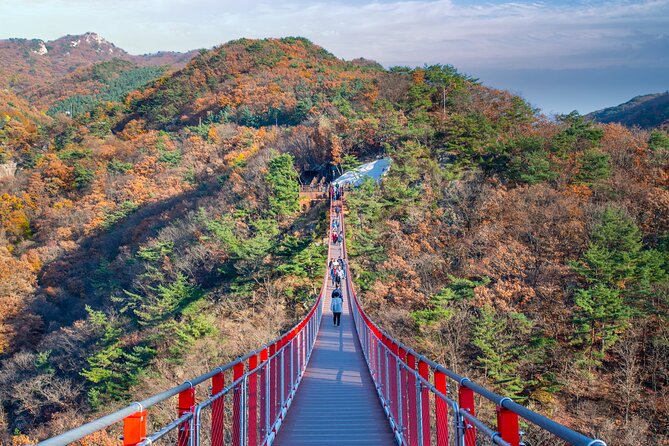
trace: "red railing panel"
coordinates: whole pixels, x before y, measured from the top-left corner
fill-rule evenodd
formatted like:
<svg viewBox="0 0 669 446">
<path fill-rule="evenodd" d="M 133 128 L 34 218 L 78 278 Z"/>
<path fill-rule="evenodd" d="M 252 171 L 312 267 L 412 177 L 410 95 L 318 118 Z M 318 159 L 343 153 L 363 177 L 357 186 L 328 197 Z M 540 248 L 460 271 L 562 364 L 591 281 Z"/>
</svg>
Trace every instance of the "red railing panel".
<svg viewBox="0 0 669 446">
<path fill-rule="evenodd" d="M 258 371 L 250 373 L 248 380 L 248 446 L 258 446 Z M 258 367 L 258 355 L 254 354 L 248 359 L 248 367 L 249 371 L 252 371 Z"/>
<path fill-rule="evenodd" d="M 437 446 L 447 446 L 449 442 L 448 411 L 448 404 L 440 397 L 436 395 L 435 396 L 436 427 L 437 429 Z M 437 391 L 443 395 L 447 395 L 447 386 L 446 375 L 440 371 L 434 371 L 434 384 Z"/>
<path fill-rule="evenodd" d="M 235 385 L 233 392 L 233 417 L 232 442 L 233 446 L 241 446 L 242 442 L 241 436 L 243 416 L 242 411 L 245 410 L 241 403 L 243 389 L 243 383 Z M 240 362 L 233 367 L 233 383 L 244 376 L 244 363 Z"/>
<path fill-rule="evenodd" d="M 503 439 L 513 446 L 519 446 L 520 442 L 519 421 L 518 415 L 511 411 L 498 405 L 496 409 L 497 415 L 497 419 L 498 431 Z"/>
<path fill-rule="evenodd" d="M 419 428 L 421 431 L 421 436 L 423 440 L 421 446 L 429 446 L 431 442 L 430 417 L 430 393 L 425 383 L 421 383 L 420 393 L 421 397 L 421 425 Z M 428 382 L 429 382 L 429 365 L 423 361 L 419 361 L 418 366 L 418 371 L 421 378 Z"/>
<path fill-rule="evenodd" d="M 212 410 L 211 443 L 212 446 L 224 446 L 225 412 L 224 397 L 221 397 L 212 403 Z M 221 372 L 212 377 L 212 386 L 211 395 L 216 395 L 223 391 L 225 387 L 225 377 L 223 372 Z"/>
<path fill-rule="evenodd" d="M 417 390 L 417 380 L 414 371 L 417 371 L 418 366 L 414 355 L 409 353 L 407 356 L 407 364 L 409 368 L 407 384 L 409 397 L 409 432 L 410 430 L 409 442 L 411 446 L 418 446 L 418 437 Z"/>
<path fill-rule="evenodd" d="M 475 416 L 475 412 L 474 391 L 464 386 L 460 385 L 458 389 L 459 400 L 459 404 L 461 408 L 469 413 L 470 415 Z M 476 439 L 477 433 L 474 425 L 465 419 L 464 421 L 464 430 L 465 446 L 476 446 Z"/>
<path fill-rule="evenodd" d="M 123 442 L 123 446 L 135 446 L 146 438 L 146 433 L 147 411 L 143 410 L 134 413 L 124 419 Z"/>
</svg>

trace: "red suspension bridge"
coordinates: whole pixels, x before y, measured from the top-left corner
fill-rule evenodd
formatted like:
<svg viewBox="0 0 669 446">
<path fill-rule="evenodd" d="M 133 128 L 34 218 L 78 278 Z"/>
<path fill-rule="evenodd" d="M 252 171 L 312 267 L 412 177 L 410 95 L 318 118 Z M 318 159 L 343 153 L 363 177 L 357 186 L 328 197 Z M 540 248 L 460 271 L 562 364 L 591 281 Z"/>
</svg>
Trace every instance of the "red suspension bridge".
<svg viewBox="0 0 669 446">
<path fill-rule="evenodd" d="M 130 405 L 116 412 L 42 442 L 37 446 L 57 446 L 70 444 L 122 422 L 123 434 L 119 443 L 125 446 L 171 445 L 186 446 L 350 445 L 473 446 L 493 444 L 511 446 L 542 446 L 566 444 L 581 446 L 607 446 L 604 442 L 576 432 L 514 402 L 509 398 L 498 395 L 434 362 L 395 340 L 377 326 L 365 313 L 356 295 L 348 271 L 342 286 L 345 298 L 340 327 L 333 326 L 330 309 L 331 284 L 326 270 L 320 295 L 304 319 L 278 339 L 229 363 L 171 389 Z M 345 242 L 338 246 L 329 241 L 328 259 L 340 257 L 347 260 Z M 177 402 L 173 417 L 164 420 L 164 405 L 172 401 Z M 339 218 L 344 231 L 343 215 L 337 216 L 331 201 L 330 220 Z M 538 434 L 524 441 L 521 426 Z"/>
</svg>

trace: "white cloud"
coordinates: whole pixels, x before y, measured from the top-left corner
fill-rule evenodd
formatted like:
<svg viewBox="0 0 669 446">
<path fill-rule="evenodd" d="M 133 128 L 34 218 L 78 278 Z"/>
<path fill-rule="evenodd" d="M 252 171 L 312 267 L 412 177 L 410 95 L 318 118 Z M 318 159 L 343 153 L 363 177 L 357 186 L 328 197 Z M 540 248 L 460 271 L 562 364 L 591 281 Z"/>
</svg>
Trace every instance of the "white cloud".
<svg viewBox="0 0 669 446">
<path fill-rule="evenodd" d="M 388 64 L 451 63 L 466 70 L 499 66 L 521 68 L 590 68 L 610 65 L 649 64 L 669 66 L 669 54 L 666 34 L 669 29 L 669 0 L 623 1 L 608 1 L 561 4 L 511 2 L 494 4 L 460 4 L 445 0 L 390 1 L 307 1 L 269 2 L 202 0 L 117 0 L 110 4 L 107 0 L 41 0 L 17 1 L 0 0 L 0 38 L 16 36 L 54 38 L 64 34 L 94 31 L 134 54 L 162 50 L 183 50 L 213 46 L 234 38 L 303 35 L 343 58 L 363 56 Z"/>
</svg>

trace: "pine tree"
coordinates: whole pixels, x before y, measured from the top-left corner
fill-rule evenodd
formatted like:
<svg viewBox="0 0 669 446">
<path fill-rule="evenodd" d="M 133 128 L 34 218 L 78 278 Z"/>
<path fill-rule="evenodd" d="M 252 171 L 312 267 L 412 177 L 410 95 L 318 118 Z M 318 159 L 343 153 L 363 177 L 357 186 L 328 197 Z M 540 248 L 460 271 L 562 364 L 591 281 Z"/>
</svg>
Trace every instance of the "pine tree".
<svg viewBox="0 0 669 446">
<path fill-rule="evenodd" d="M 272 194 L 269 199 L 271 213 L 275 215 L 288 215 L 298 210 L 299 206 L 299 185 L 297 181 L 298 174 L 294 167 L 294 158 L 289 154 L 282 154 L 269 161 L 269 171 L 266 177 L 272 188 Z"/>
<path fill-rule="evenodd" d="M 517 341 L 522 338 L 528 338 L 532 328 L 532 323 L 525 315 L 518 313 L 510 313 L 506 315 L 500 315 L 491 306 L 487 305 L 480 310 L 479 317 L 472 329 L 472 344 L 479 349 L 476 359 L 489 378 L 507 394 L 517 396 L 522 393 L 526 385 L 519 373 L 522 363 L 531 356 L 530 346 Z"/>
<path fill-rule="evenodd" d="M 629 319 L 636 314 L 642 314 L 647 304 L 646 298 L 651 290 L 651 285 L 666 279 L 665 263 L 661 254 L 654 250 L 644 250 L 641 232 L 635 222 L 620 209 L 608 207 L 603 213 L 599 223 L 593 229 L 587 251 L 583 255 L 580 261 L 572 264 L 572 268 L 582 276 L 589 286 L 575 290 L 575 304 L 577 309 L 574 320 L 577 327 L 575 338 L 576 343 L 585 345 L 589 352 L 590 360 L 603 358 L 604 353 L 611 348 L 629 325 Z"/>
</svg>

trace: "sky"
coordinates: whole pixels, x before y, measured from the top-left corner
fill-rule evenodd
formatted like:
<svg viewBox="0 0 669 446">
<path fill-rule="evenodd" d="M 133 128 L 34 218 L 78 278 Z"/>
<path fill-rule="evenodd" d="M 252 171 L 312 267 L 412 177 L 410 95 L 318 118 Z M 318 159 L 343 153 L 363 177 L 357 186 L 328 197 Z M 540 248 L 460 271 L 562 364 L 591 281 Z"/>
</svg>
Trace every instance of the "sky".
<svg viewBox="0 0 669 446">
<path fill-rule="evenodd" d="M 436 63 L 451 64 L 461 71 L 479 78 L 486 85 L 512 91 L 547 113 L 588 112 L 627 101 L 635 95 L 669 91 L 669 0 L 548 0 L 544 1 L 508 0 L 477 1 L 473 0 L 277 0 L 271 1 L 227 0 L 0 0 L 0 38 L 21 37 L 51 40 L 69 34 L 95 32 L 134 55 L 165 50 L 184 51 L 199 48 L 209 48 L 240 37 L 257 38 L 267 37 L 304 36 L 344 59 L 363 57 L 375 60 L 387 67 L 395 65 L 419 66 Z"/>
</svg>

